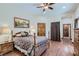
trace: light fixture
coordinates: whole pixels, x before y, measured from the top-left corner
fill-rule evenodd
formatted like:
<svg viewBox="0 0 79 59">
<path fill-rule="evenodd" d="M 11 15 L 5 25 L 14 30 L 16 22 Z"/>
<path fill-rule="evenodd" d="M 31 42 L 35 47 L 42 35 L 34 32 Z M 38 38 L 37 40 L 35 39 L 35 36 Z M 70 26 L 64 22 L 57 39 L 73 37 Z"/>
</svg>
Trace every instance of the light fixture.
<svg viewBox="0 0 79 59">
<path fill-rule="evenodd" d="M 35 31 L 35 27 L 33 26 L 31 26 L 30 29 L 30 34 L 33 35 L 34 35 Z"/>
<path fill-rule="evenodd" d="M 67 7 L 65 6 L 61 7 L 64 9 Z"/>
<path fill-rule="evenodd" d="M 44 9 L 48 9 L 48 5 L 44 7 Z"/>
<path fill-rule="evenodd" d="M 56 3 L 43 3 L 38 6 L 36 7 L 38 8 L 42 8 L 43 10 L 44 13 L 47 9 L 52 10 L 53 10 L 53 9 L 52 5 Z"/>
<path fill-rule="evenodd" d="M 10 33 L 10 29 L 7 24 L 3 24 L 2 28 L 2 32 L 3 34 Z"/>
</svg>

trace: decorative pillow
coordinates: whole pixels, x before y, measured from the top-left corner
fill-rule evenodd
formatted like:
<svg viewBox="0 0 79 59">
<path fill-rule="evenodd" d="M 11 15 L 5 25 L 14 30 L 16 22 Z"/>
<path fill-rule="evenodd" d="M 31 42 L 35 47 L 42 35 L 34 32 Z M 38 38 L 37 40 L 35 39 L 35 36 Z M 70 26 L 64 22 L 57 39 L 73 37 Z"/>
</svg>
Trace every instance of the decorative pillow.
<svg viewBox="0 0 79 59">
<path fill-rule="evenodd" d="M 28 32 L 22 31 L 17 33 L 12 37 L 25 37 L 29 35 Z"/>
<path fill-rule="evenodd" d="M 13 37 L 21 37 L 21 32 L 17 32 L 19 33 L 14 34 Z"/>
<path fill-rule="evenodd" d="M 23 30 L 21 33 L 21 36 L 25 37 L 26 36 Z"/>
<path fill-rule="evenodd" d="M 18 36 L 18 37 L 22 35 L 20 34 L 15 35 Z"/>
<path fill-rule="evenodd" d="M 27 37 L 29 35 L 28 32 L 24 32 Z"/>
</svg>

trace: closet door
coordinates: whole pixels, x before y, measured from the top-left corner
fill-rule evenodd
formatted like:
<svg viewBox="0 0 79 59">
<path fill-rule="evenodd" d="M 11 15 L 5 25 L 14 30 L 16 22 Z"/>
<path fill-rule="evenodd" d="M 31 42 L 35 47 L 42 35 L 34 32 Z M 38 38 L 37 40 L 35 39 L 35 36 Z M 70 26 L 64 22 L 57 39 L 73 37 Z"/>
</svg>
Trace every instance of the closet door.
<svg viewBox="0 0 79 59">
<path fill-rule="evenodd" d="M 56 41 L 60 41 L 60 22 L 52 22 L 51 25 L 51 40 Z"/>
<path fill-rule="evenodd" d="M 59 41 L 60 41 L 60 22 L 56 22 L 56 40 Z"/>
<path fill-rule="evenodd" d="M 55 23 L 51 23 L 51 40 L 55 41 L 56 39 L 56 27 Z"/>
</svg>

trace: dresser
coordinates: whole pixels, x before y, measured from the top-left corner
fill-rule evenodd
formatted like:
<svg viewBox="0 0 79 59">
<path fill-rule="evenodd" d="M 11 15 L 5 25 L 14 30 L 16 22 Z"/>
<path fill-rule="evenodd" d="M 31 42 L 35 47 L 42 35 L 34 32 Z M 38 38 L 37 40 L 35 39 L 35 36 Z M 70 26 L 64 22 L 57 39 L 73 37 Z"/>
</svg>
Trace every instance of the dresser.
<svg viewBox="0 0 79 59">
<path fill-rule="evenodd" d="M 75 29 L 74 32 L 74 55 L 79 56 L 79 29 Z"/>
<path fill-rule="evenodd" d="M 9 42 L 1 44 L 0 45 L 0 55 L 3 55 L 13 50 L 13 42 Z"/>
</svg>

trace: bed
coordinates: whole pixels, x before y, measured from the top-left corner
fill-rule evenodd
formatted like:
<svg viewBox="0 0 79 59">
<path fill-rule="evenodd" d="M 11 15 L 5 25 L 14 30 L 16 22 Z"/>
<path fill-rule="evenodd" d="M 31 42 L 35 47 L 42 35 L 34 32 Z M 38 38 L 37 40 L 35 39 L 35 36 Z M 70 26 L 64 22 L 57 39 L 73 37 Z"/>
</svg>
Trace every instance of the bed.
<svg viewBox="0 0 79 59">
<path fill-rule="evenodd" d="M 21 35 L 15 36 L 17 35 L 13 36 L 14 46 L 14 47 L 26 55 L 33 56 L 39 56 L 43 54 L 45 50 L 46 52 L 47 48 L 48 40 L 45 36 L 35 36 L 35 34 L 34 32 L 34 36 L 30 35 L 26 36 L 19 36 Z M 19 33 L 20 33 L 20 32 L 19 31 Z M 16 34 L 17 34 L 17 33 L 16 32 Z"/>
</svg>

